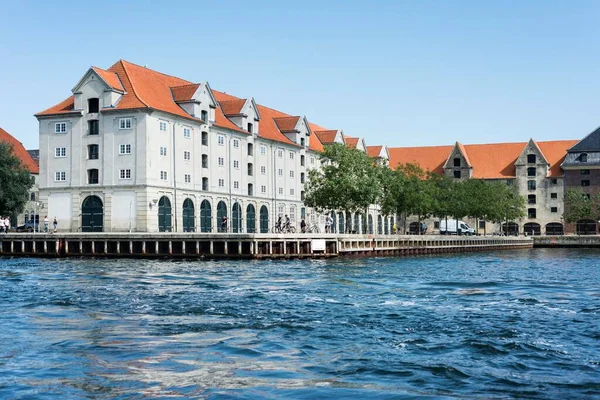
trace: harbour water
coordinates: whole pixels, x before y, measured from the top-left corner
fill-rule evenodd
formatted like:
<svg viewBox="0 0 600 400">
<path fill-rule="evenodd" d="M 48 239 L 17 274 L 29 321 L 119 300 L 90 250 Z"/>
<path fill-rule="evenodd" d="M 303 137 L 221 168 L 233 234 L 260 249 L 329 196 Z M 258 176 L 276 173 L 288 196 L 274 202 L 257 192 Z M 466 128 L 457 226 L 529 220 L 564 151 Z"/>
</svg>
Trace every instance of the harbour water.
<svg viewBox="0 0 600 400">
<path fill-rule="evenodd" d="M 180 261 L 116 259 L 0 259 L 0 399 L 226 398 L 529 398 L 600 398 L 600 250 L 537 249 L 455 255 L 389 258 L 276 261 Z"/>
</svg>

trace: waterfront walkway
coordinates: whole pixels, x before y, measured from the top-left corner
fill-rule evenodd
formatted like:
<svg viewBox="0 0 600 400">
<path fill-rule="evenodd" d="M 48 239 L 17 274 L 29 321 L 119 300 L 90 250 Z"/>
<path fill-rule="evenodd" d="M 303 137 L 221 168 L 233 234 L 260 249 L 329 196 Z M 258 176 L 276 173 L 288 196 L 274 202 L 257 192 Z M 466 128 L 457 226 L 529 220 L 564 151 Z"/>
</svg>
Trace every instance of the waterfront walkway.
<svg viewBox="0 0 600 400">
<path fill-rule="evenodd" d="M 7 234 L 0 237 L 0 255 L 21 256 L 56 257 L 88 256 L 95 257 L 222 258 L 310 258 L 348 256 L 398 256 L 458 252 L 464 252 L 533 247 L 533 239 L 525 237 L 505 237 L 491 236 L 485 237 L 422 235 L 424 236 L 404 235 L 308 234 L 285 235 L 281 234 L 168 233 L 70 233 L 36 234 Z"/>
</svg>

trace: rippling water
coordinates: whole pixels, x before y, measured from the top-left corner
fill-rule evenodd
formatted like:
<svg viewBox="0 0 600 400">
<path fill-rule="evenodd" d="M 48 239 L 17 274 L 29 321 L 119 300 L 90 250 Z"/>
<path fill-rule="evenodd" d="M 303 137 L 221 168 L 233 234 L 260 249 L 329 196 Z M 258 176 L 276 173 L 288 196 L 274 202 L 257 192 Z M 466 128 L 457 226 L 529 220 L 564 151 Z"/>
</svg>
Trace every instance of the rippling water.
<svg viewBox="0 0 600 400">
<path fill-rule="evenodd" d="M 0 398 L 97 398 L 405 398 L 600 398 L 600 267 L 598 251 L 546 249 L 435 257 L 352 259 L 320 261 L 180 261 L 0 259 Z"/>
</svg>

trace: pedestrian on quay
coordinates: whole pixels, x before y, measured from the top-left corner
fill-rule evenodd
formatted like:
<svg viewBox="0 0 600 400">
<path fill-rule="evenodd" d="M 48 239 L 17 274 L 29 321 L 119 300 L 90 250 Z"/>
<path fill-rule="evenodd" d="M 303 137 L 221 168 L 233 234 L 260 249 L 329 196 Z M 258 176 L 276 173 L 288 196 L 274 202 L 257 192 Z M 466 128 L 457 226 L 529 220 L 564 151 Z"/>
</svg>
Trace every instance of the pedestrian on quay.
<svg viewBox="0 0 600 400">
<path fill-rule="evenodd" d="M 5 229 L 4 218 L 2 217 L 0 217 L 0 233 L 5 233 Z"/>
<path fill-rule="evenodd" d="M 325 228 L 325 232 L 327 233 L 331 233 L 331 229 L 333 225 L 333 218 L 330 216 L 332 215 L 327 215 L 326 219 Z"/>
<path fill-rule="evenodd" d="M 44 225 L 46 234 L 49 230 L 49 220 L 47 214 L 44 219 Z"/>
<path fill-rule="evenodd" d="M 10 221 L 9 217 L 6 217 L 4 221 L 5 228 L 5 232 L 8 233 L 10 229 L 11 224 Z"/>
<path fill-rule="evenodd" d="M 306 232 L 306 223 L 304 218 L 302 218 L 300 225 L 301 228 L 301 232 L 304 233 Z"/>
<path fill-rule="evenodd" d="M 221 221 L 221 231 L 223 232 L 227 232 L 227 224 L 228 220 L 227 216 L 223 215 Z"/>
<path fill-rule="evenodd" d="M 53 222 L 54 233 L 56 233 L 57 229 L 57 225 L 58 223 L 57 218 L 55 215 Z"/>
</svg>

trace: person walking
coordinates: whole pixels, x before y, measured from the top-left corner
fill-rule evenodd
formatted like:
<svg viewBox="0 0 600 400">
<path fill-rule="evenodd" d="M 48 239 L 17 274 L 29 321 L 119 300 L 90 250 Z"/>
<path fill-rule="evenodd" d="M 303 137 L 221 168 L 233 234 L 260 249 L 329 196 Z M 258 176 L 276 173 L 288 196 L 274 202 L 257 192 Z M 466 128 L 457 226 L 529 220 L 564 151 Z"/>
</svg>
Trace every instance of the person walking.
<svg viewBox="0 0 600 400">
<path fill-rule="evenodd" d="M 223 232 L 227 232 L 227 224 L 228 220 L 227 216 L 223 215 L 221 221 L 221 231 Z"/>
<path fill-rule="evenodd" d="M 325 228 L 325 233 L 331 233 L 331 229 L 333 224 L 333 217 L 332 219 L 331 215 L 327 215 L 326 219 Z"/>
<path fill-rule="evenodd" d="M 46 234 L 47 233 L 49 229 L 49 220 L 47 214 L 44 219 L 44 225 Z"/>
<path fill-rule="evenodd" d="M 10 218 L 8 217 L 6 217 L 4 221 L 5 228 L 5 232 L 8 233 L 10 229 L 11 224 L 10 222 Z"/>
<path fill-rule="evenodd" d="M 5 233 L 5 229 L 4 218 L 2 217 L 0 217 L 0 233 Z"/>
<path fill-rule="evenodd" d="M 306 232 L 306 222 L 304 218 L 303 217 L 300 224 L 301 230 L 301 232 L 304 233 Z"/>
<path fill-rule="evenodd" d="M 53 220 L 53 224 L 54 232 L 55 234 L 57 230 L 57 225 L 58 223 L 56 215 Z"/>
</svg>

